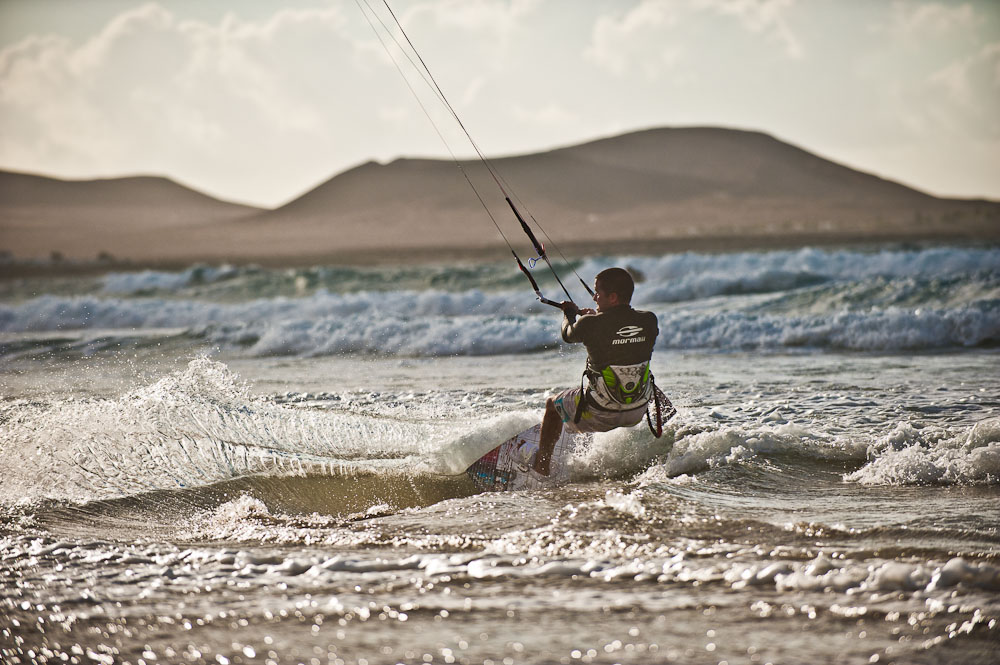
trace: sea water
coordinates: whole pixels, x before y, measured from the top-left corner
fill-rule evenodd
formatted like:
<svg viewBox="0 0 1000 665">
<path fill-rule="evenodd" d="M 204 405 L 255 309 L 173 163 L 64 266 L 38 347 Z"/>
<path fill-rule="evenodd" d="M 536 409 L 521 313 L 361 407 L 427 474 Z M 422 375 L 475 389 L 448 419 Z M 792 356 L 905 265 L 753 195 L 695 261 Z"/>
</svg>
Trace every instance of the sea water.
<svg viewBox="0 0 1000 665">
<path fill-rule="evenodd" d="M 659 315 L 660 331 L 652 370 L 678 411 L 658 440 L 646 426 L 599 435 L 571 459 L 572 483 L 542 491 L 480 494 L 460 472 L 461 460 L 539 421 L 546 396 L 579 382 L 584 354 L 558 340 L 559 313 L 538 303 L 510 263 L 358 268 L 324 266 L 283 270 L 218 266 L 0 281 L 0 661 L 7 663 L 868 663 L 994 663 L 1000 639 L 1000 249 L 935 247 L 597 257 L 559 266 L 576 300 L 586 301 L 573 270 L 588 282 L 599 269 L 623 264 L 640 278 L 633 303 Z M 565 298 L 539 268 L 541 286 L 549 298 Z"/>
</svg>

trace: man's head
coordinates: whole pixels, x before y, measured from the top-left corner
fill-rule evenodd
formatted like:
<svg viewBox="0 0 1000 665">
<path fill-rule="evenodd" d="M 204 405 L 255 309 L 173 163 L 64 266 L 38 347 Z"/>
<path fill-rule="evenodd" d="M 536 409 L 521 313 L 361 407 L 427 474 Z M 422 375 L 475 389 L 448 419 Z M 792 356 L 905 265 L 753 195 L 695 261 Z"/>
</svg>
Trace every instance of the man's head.
<svg viewBox="0 0 1000 665">
<path fill-rule="evenodd" d="M 602 271 L 596 276 L 594 289 L 595 293 L 594 299 L 597 304 L 598 312 L 617 305 L 629 304 L 634 290 L 634 282 L 630 274 L 624 269 L 615 267 Z"/>
</svg>

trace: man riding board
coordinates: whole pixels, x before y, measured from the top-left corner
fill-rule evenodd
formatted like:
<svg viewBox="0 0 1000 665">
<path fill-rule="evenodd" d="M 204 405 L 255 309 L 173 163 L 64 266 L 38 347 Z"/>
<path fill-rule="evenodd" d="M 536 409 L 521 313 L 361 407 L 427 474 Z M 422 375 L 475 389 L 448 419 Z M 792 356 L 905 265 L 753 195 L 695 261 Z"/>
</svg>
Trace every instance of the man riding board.
<svg viewBox="0 0 1000 665">
<path fill-rule="evenodd" d="M 601 432 L 637 424 L 646 412 L 647 403 L 653 394 L 652 378 L 649 372 L 649 363 L 658 331 L 657 318 L 652 312 L 636 310 L 629 305 L 635 285 L 631 275 L 623 268 L 609 268 L 596 275 L 594 286 L 596 309 L 580 309 L 571 300 L 560 304 L 564 314 L 561 330 L 563 340 L 569 343 L 583 343 L 589 353 L 581 387 L 566 390 L 547 400 L 534 470 L 543 476 L 548 476 L 552 452 L 564 426 L 579 432 Z"/>
</svg>

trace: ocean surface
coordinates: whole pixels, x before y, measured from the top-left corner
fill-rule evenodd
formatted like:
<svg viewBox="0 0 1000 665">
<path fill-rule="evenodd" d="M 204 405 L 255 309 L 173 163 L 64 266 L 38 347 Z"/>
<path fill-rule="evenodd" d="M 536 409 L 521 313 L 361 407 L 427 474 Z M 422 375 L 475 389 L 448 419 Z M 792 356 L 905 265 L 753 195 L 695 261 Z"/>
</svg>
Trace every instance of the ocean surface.
<svg viewBox="0 0 1000 665">
<path fill-rule="evenodd" d="M 601 268 L 623 264 L 640 276 L 633 304 L 657 313 L 661 330 L 652 370 L 679 411 L 659 440 L 643 425 L 602 435 L 573 455 L 571 483 L 535 492 L 479 494 L 462 473 L 464 463 L 540 419 L 545 396 L 578 383 L 585 353 L 558 340 L 559 312 L 539 304 L 512 262 L 369 268 L 322 267 L 283 269 L 196 265 L 186 270 L 0 280 L 0 663 L 330 663 L 691 663 L 997 663 L 1000 634 L 1000 249 L 956 246 L 599 257 L 558 265 L 577 302 L 587 302 L 572 269 L 589 282 Z M 544 293 L 558 301 L 566 296 L 536 267 Z"/>
</svg>

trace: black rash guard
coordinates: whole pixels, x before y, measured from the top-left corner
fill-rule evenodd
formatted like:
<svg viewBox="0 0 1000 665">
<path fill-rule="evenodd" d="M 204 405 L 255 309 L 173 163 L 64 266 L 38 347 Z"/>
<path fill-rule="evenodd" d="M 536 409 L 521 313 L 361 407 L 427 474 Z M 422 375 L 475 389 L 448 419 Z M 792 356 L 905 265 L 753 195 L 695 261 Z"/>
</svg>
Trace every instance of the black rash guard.
<svg viewBox="0 0 1000 665">
<path fill-rule="evenodd" d="M 562 339 L 569 343 L 583 343 L 588 351 L 587 369 L 599 372 L 610 365 L 632 365 L 650 361 L 658 331 L 657 318 L 652 312 L 633 309 L 630 305 L 622 304 L 594 314 L 587 314 L 576 317 L 564 316 L 562 327 Z"/>
</svg>

